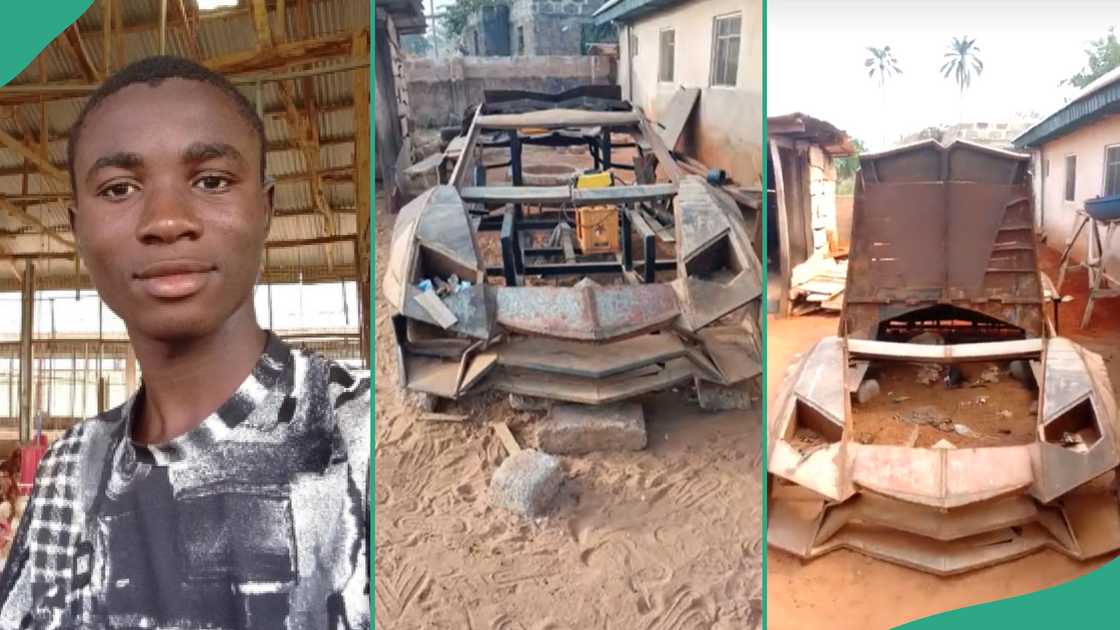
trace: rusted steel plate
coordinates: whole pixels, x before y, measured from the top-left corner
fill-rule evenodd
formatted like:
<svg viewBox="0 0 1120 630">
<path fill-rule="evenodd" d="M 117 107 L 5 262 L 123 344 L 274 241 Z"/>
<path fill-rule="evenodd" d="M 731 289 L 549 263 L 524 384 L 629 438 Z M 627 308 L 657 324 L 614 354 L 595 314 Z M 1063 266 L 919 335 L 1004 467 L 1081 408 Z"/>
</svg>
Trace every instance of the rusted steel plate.
<svg viewBox="0 0 1120 630">
<path fill-rule="evenodd" d="M 991 531 L 1020 526 L 1036 521 L 1039 517 L 1039 507 L 1032 498 L 1022 495 L 1004 497 L 947 511 L 863 492 L 840 505 L 829 508 L 818 532 L 815 544 L 821 544 L 851 521 L 871 524 L 943 541 L 955 540 Z"/>
<path fill-rule="evenodd" d="M 498 390 L 529 396 L 586 404 L 605 404 L 627 399 L 644 393 L 665 389 L 693 379 L 694 375 L 690 362 L 685 358 L 670 359 L 664 366 L 651 365 L 624 373 L 604 378 L 586 378 L 549 373 L 521 368 L 498 367 L 483 384 Z"/>
<path fill-rule="evenodd" d="M 497 321 L 504 327 L 519 332 L 556 338 L 584 340 L 609 340 L 663 327 L 677 317 L 680 311 L 676 295 L 671 286 L 654 284 L 631 286 L 540 287 L 503 287 L 497 289 Z"/>
<path fill-rule="evenodd" d="M 502 344 L 499 349 L 499 363 L 505 366 L 523 368 L 546 372 L 591 378 L 603 378 L 655 363 L 667 361 L 684 355 L 686 348 L 676 335 L 668 333 L 645 335 L 608 343 L 596 343 L 540 338 L 518 338 Z"/>
</svg>

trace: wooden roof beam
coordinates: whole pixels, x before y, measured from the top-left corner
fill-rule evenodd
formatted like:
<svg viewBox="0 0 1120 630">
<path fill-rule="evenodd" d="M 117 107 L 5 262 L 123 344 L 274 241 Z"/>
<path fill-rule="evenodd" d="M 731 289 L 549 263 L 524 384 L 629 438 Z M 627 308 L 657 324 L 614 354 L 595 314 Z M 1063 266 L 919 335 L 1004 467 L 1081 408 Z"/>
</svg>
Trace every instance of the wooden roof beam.
<svg viewBox="0 0 1120 630">
<path fill-rule="evenodd" d="M 26 224 L 39 228 L 50 239 L 71 250 L 74 250 L 74 243 L 62 237 L 39 219 L 13 204 L 0 195 L 0 210 L 6 213 L 10 216 Z"/>
<path fill-rule="evenodd" d="M 46 156 L 0 129 L 0 144 L 16 152 L 22 157 L 35 165 L 39 172 L 60 184 L 63 190 L 69 190 L 69 179 L 67 173 L 54 166 Z"/>
<path fill-rule="evenodd" d="M 252 6 L 250 6 L 254 29 L 256 34 L 257 50 L 272 49 L 273 43 L 269 15 L 265 0 L 250 0 Z"/>
<path fill-rule="evenodd" d="M 75 58 L 84 77 L 87 81 L 94 82 L 100 81 L 101 77 L 92 61 L 83 39 L 77 22 L 75 22 L 64 30 L 66 40 Z"/>
</svg>

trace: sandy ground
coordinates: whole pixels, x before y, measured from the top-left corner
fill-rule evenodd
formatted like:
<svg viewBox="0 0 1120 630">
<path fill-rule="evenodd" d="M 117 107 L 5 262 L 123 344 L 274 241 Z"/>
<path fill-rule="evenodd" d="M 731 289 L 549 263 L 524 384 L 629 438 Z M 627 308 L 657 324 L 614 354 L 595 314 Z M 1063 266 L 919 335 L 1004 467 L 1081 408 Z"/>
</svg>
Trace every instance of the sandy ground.
<svg viewBox="0 0 1120 630">
<path fill-rule="evenodd" d="M 807 563 L 786 553 L 770 548 L 767 557 L 767 627 L 772 630 L 800 629 L 824 626 L 837 630 L 873 630 L 893 627 L 934 613 L 1018 595 L 1054 586 L 1094 570 L 1113 558 L 1115 554 L 1084 563 L 1072 560 L 1057 552 L 1046 550 L 1012 562 L 955 577 L 941 578 L 873 559 L 844 549 Z M 1103 355 L 1116 391 L 1120 389 L 1120 299 L 1097 300 L 1089 330 L 1078 329 L 1086 301 L 1086 272 L 1071 273 L 1062 291 L 1076 299 L 1060 308 L 1059 332 Z M 838 319 L 826 315 L 768 321 L 767 367 L 770 378 L 767 395 L 772 402 L 785 369 L 795 354 L 803 352 L 822 336 L 836 334 Z M 1055 279 L 1058 254 L 1042 247 L 1040 257 L 1043 268 Z"/>
<path fill-rule="evenodd" d="M 378 294 L 376 314 L 375 451 L 375 608 L 377 629 L 532 630 L 636 629 L 657 630 L 741 629 L 755 627 L 761 616 L 761 482 L 758 472 L 762 434 L 759 412 L 709 414 L 701 411 L 682 389 L 644 400 L 650 445 L 645 451 L 561 458 L 569 477 L 549 515 L 529 521 L 489 506 L 487 495 L 489 479 L 506 454 L 487 422 L 505 419 L 523 447 L 535 444 L 533 427 L 542 414 L 513 411 L 502 396 L 487 393 L 440 409 L 471 415 L 465 424 L 422 422 L 396 385 L 396 368 L 388 306 Z M 393 218 L 380 210 L 376 218 L 376 274 L 381 277 L 387 258 Z"/>
</svg>

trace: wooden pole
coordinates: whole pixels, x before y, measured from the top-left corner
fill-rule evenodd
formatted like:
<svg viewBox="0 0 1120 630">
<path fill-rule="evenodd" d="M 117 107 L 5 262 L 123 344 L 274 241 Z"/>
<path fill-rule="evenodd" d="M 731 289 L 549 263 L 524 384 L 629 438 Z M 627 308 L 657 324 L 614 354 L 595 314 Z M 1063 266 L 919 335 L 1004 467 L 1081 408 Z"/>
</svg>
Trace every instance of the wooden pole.
<svg viewBox="0 0 1120 630">
<path fill-rule="evenodd" d="M 371 134 L 370 113 L 370 72 L 367 68 L 353 71 L 353 90 L 355 121 L 355 150 L 354 161 L 355 169 L 354 178 L 357 209 L 356 216 L 357 237 L 354 248 L 354 262 L 356 269 L 358 307 L 361 338 L 361 355 L 366 368 L 370 363 L 370 342 L 371 320 L 370 316 L 371 286 L 370 262 L 371 237 L 370 138 Z M 368 56 L 370 47 L 369 30 L 362 30 L 354 35 L 351 54 L 355 57 Z"/>
<path fill-rule="evenodd" d="M 134 349 L 130 341 L 127 346 L 125 364 L 126 396 L 131 396 L 136 390 L 136 357 Z"/>
<path fill-rule="evenodd" d="M 34 265 L 33 261 L 26 261 L 24 269 L 21 298 L 20 359 L 20 413 L 19 438 L 21 443 L 29 442 L 31 436 L 32 400 L 32 345 L 34 314 Z"/>
<path fill-rule="evenodd" d="M 166 55 L 167 9 L 167 0 L 161 0 L 160 9 L 159 38 L 159 51 L 160 55 Z"/>
</svg>

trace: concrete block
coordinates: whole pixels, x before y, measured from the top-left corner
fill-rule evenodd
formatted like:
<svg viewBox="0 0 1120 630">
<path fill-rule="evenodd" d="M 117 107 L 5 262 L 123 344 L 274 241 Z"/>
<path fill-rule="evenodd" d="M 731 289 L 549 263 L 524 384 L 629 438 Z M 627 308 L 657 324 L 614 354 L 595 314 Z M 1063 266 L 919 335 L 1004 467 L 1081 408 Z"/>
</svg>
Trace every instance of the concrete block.
<svg viewBox="0 0 1120 630">
<path fill-rule="evenodd" d="M 748 410 L 752 405 L 750 393 L 745 384 L 729 386 L 724 386 L 700 380 L 696 380 L 699 407 L 706 411 Z"/>
<path fill-rule="evenodd" d="M 510 406 L 515 410 L 520 411 L 547 411 L 551 406 L 551 400 L 544 398 L 540 398 L 511 393 L 508 398 Z"/>
<path fill-rule="evenodd" d="M 505 459 L 495 472 L 490 483 L 489 494 L 492 505 L 526 516 L 536 516 L 546 511 L 559 489 L 564 479 L 564 474 L 559 460 L 552 456 L 533 449 L 525 449 Z"/>
<path fill-rule="evenodd" d="M 558 404 L 553 406 L 549 415 L 539 426 L 537 433 L 539 447 L 546 452 L 561 454 L 577 454 L 597 451 L 620 450 L 641 450 L 646 446 L 647 440 L 644 417 L 641 404 L 632 402 L 595 406 L 567 404 Z"/>
</svg>

